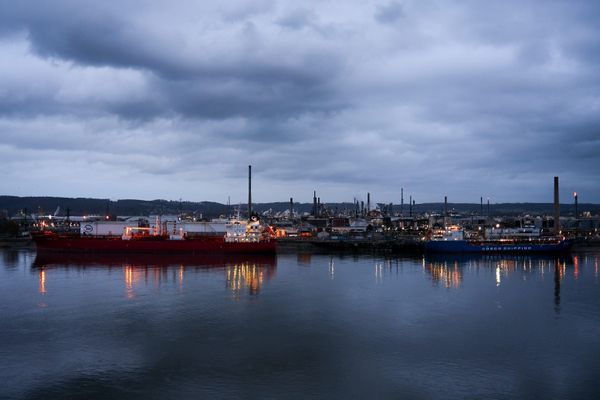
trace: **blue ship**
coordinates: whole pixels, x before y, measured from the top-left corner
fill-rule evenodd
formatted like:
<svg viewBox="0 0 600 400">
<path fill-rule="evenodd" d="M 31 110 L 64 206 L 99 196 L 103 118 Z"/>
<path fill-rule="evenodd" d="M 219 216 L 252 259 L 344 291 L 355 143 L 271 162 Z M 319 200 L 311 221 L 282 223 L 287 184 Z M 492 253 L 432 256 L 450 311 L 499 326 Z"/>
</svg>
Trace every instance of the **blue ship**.
<svg viewBox="0 0 600 400">
<path fill-rule="evenodd" d="M 562 253 L 569 252 L 574 244 L 573 240 L 562 238 L 564 237 L 526 237 L 486 239 L 464 239 L 464 231 L 457 229 L 451 229 L 425 242 L 424 246 L 425 252 L 436 253 L 483 253 L 487 254 L 496 253 Z"/>
<path fill-rule="evenodd" d="M 425 252 L 448 253 L 562 253 L 570 251 L 574 241 L 568 239 L 548 240 L 539 239 L 533 240 L 516 241 L 506 240 L 466 240 L 430 240 L 425 243 Z"/>
</svg>

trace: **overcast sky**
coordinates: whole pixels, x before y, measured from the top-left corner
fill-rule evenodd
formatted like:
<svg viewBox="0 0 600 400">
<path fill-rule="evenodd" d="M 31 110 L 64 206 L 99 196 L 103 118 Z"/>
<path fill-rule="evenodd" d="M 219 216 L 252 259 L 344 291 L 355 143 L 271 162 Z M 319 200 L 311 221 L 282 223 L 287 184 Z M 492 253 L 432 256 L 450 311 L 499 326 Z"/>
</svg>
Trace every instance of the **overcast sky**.
<svg viewBox="0 0 600 400">
<path fill-rule="evenodd" d="M 552 176 L 561 176 L 561 200 L 569 203 L 572 191 L 578 190 L 581 202 L 600 202 L 600 1 L 319 1 L 108 1 L 0 1 L 0 194 L 80 197 L 205 200 L 236 203 L 246 199 L 247 165 L 253 164 L 253 198 L 257 201 L 312 201 L 312 191 L 316 189 L 323 202 L 363 200 L 370 191 L 374 201 L 400 203 L 400 187 L 418 202 L 441 201 L 446 194 L 451 202 L 479 202 L 480 195 L 494 202 L 552 202 Z"/>
</svg>

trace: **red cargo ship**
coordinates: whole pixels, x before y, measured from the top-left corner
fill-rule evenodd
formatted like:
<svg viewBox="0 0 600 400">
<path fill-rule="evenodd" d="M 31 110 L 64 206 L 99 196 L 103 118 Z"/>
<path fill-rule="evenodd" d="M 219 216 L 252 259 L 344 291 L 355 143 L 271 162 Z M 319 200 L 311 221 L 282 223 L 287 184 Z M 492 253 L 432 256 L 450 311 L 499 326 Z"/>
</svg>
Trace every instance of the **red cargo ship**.
<svg viewBox="0 0 600 400">
<path fill-rule="evenodd" d="M 237 222 L 228 223 L 226 235 L 218 236 L 192 236 L 181 230 L 168 234 L 145 227 L 126 227 L 122 236 L 95 236 L 72 234 L 61 234 L 49 231 L 43 231 L 32 235 L 39 251 L 48 251 L 77 252 L 152 253 L 171 253 L 204 254 L 220 253 L 225 254 L 261 254 L 276 253 L 276 244 L 255 220 L 248 224 Z"/>
<path fill-rule="evenodd" d="M 269 228 L 265 229 L 257 220 L 251 219 L 247 222 L 234 219 L 225 224 L 225 231 L 212 229 L 197 231 L 183 221 L 175 220 L 161 221 L 161 216 L 157 215 L 153 226 L 140 226 L 140 221 L 135 227 L 125 222 L 107 222 L 109 228 L 99 222 L 81 224 L 79 234 L 62 234 L 50 231 L 42 231 L 31 235 L 39 250 L 44 251 L 115 253 L 170 253 L 193 254 L 261 254 L 276 253 L 276 242 L 272 238 L 273 231 Z M 248 166 L 248 217 L 252 216 L 251 199 L 251 166 Z"/>
</svg>

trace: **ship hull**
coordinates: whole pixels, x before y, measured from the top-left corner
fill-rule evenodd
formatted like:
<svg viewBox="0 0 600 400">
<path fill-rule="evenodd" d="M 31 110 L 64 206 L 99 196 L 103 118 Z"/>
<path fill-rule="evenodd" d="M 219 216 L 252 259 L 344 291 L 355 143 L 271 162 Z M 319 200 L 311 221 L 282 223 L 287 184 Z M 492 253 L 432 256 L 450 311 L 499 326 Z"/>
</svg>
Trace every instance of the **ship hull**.
<svg viewBox="0 0 600 400">
<path fill-rule="evenodd" d="M 432 253 L 483 253 L 487 254 L 500 253 L 562 253 L 570 251 L 574 241 L 568 240 L 564 240 L 546 243 L 540 242 L 495 242 L 491 241 L 485 242 L 479 242 L 463 240 L 450 240 L 446 241 L 440 240 L 432 240 L 425 243 L 425 251 Z"/>
<path fill-rule="evenodd" d="M 226 242 L 222 237 L 179 240 L 158 239 L 154 240 L 123 240 L 119 238 L 69 237 L 41 235 L 33 238 L 38 249 L 44 251 L 98 253 L 174 253 L 197 254 L 267 254 L 276 252 L 276 241 L 249 242 Z"/>
</svg>

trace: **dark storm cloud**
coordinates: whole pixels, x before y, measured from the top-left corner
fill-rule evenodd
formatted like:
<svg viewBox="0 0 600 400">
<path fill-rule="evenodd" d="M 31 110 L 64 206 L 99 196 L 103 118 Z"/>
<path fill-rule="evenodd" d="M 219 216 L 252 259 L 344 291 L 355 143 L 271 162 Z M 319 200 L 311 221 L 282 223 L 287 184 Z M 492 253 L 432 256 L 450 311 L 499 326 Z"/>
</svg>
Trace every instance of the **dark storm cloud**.
<svg viewBox="0 0 600 400">
<path fill-rule="evenodd" d="M 163 38 L 158 34 L 132 23 L 115 10 L 93 9 L 82 10 L 69 2 L 61 4 L 35 6 L 31 4 L 22 3 L 17 6 L 3 9 L 2 23 L 27 32 L 28 38 L 35 53 L 49 59 L 61 59 L 80 65 L 100 67 L 126 68 L 144 71 L 150 74 L 149 81 L 154 92 L 158 90 L 160 101 L 150 98 L 139 101 L 122 101 L 115 104 L 97 104 L 126 118 L 144 117 L 148 118 L 173 111 L 191 117 L 220 118 L 241 115 L 287 115 L 315 111 L 325 111 L 343 106 L 344 101 L 335 97 L 333 82 L 341 67 L 335 55 L 309 50 L 301 54 L 294 64 L 286 64 L 270 57 L 259 57 L 252 53 L 252 48 L 261 48 L 260 38 L 253 38 L 255 29 L 252 24 L 232 24 L 238 39 L 250 41 L 251 50 L 224 56 L 195 57 L 178 50 L 185 45 L 177 41 L 177 37 Z M 46 108 L 32 104 L 35 113 L 60 112 L 43 99 Z M 7 103 L 2 108 L 26 110 L 22 104 Z"/>
<path fill-rule="evenodd" d="M 397 21 L 403 17 L 403 9 L 401 4 L 396 2 L 391 2 L 383 6 L 379 6 L 375 15 L 375 19 L 381 23 L 386 24 L 391 24 Z"/>
<path fill-rule="evenodd" d="M 307 27 L 312 26 L 315 18 L 315 14 L 309 10 L 303 9 L 297 9 L 284 16 L 279 19 L 278 22 L 281 25 L 287 28 L 294 30 L 298 30 Z"/>
<path fill-rule="evenodd" d="M 82 4 L 74 1 L 0 3 L 0 157 L 13 179 L 0 188 L 6 192 L 28 192 L 26 187 L 15 188 L 17 181 L 35 185 L 45 175 L 18 180 L 25 156 L 45 160 L 59 171 L 87 166 L 98 179 L 109 181 L 114 174 L 141 184 L 129 190 L 124 184 L 107 196 L 161 196 L 157 194 L 135 195 L 157 186 L 195 199 L 194 185 L 209 178 L 216 197 L 222 200 L 252 162 L 263 176 L 271 199 L 310 194 L 316 186 L 326 195 L 340 201 L 364 191 L 379 192 L 382 201 L 397 201 L 399 186 L 410 187 L 423 201 L 440 199 L 443 193 L 464 201 L 488 193 L 500 200 L 546 200 L 553 174 L 600 201 L 600 190 L 594 177 L 599 174 L 600 56 L 600 6 L 594 2 L 462 2 L 450 5 L 432 0 L 340 3 L 321 1 L 300 6 L 271 1 L 203 2 L 110 2 Z M 84 191 L 94 187 L 83 174 L 72 176 Z"/>
</svg>

